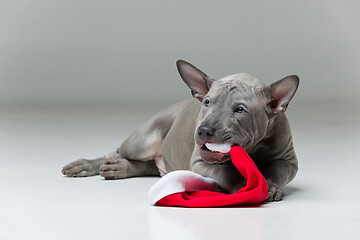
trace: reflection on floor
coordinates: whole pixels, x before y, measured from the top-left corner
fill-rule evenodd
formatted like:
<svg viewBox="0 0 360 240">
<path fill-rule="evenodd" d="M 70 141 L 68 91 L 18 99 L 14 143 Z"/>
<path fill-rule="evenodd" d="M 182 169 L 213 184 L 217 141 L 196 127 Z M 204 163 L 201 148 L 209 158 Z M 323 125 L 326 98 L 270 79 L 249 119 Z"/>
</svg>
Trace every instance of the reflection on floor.
<svg viewBox="0 0 360 240">
<path fill-rule="evenodd" d="M 360 163 L 360 114 L 337 108 L 344 112 L 334 114 L 333 109 L 320 106 L 309 108 L 289 109 L 288 115 L 291 122 L 295 145 L 301 168 L 295 180 L 286 187 L 283 201 L 254 207 L 194 209 L 155 207 L 148 205 L 147 190 L 159 179 L 155 177 L 137 178 L 114 181 L 107 181 L 98 176 L 86 178 L 71 178 L 63 177 L 60 171 L 62 166 L 75 159 L 83 157 L 92 158 L 103 155 L 111 151 L 123 141 L 130 132 L 160 108 L 159 106 L 150 108 L 146 107 L 134 109 L 118 106 L 114 108 L 73 108 L 31 109 L 23 107 L 1 109 L 0 128 L 1 135 L 0 140 L 0 239 L 97 239 L 102 238 L 125 239 L 293 239 L 357 239 L 360 233 L 360 208 L 358 202 L 360 191 L 358 186 Z"/>
</svg>

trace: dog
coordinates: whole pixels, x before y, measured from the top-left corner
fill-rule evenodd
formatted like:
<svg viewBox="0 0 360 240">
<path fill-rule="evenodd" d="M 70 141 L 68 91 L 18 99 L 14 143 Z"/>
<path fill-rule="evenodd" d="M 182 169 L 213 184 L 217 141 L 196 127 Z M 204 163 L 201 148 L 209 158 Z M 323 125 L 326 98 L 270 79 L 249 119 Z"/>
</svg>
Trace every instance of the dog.
<svg viewBox="0 0 360 240">
<path fill-rule="evenodd" d="M 288 76 L 267 86 L 256 78 L 244 73 L 227 76 L 218 80 L 213 79 L 191 64 L 179 59 L 176 64 L 181 77 L 192 93 L 193 99 L 178 103 L 158 113 L 132 133 L 116 150 L 104 156 L 93 160 L 81 159 L 70 163 L 61 170 L 63 174 L 70 177 L 82 177 L 100 175 L 106 179 L 119 179 L 142 176 L 162 176 L 171 171 L 178 170 L 190 170 L 203 176 L 215 179 L 223 192 L 234 193 L 247 184 L 244 178 L 230 161 L 229 151 L 232 146 L 240 145 L 245 149 L 267 181 L 269 189 L 267 201 L 280 201 L 283 195 L 283 187 L 293 180 L 298 170 L 298 162 L 293 145 L 292 137 L 289 124 L 285 112 L 299 85 L 299 77 L 295 75 Z"/>
</svg>

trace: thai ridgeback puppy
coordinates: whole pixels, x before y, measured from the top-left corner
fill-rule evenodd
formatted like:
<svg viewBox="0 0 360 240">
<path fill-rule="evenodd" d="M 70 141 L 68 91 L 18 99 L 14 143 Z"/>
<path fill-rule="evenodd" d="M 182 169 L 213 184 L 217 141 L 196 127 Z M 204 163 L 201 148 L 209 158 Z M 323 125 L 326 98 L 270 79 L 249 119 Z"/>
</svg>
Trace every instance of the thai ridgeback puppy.
<svg viewBox="0 0 360 240">
<path fill-rule="evenodd" d="M 177 67 L 182 79 L 191 90 L 194 99 L 178 103 L 158 113 L 135 131 L 112 153 L 93 160 L 81 159 L 68 164 L 63 168 L 62 173 L 70 177 L 85 177 L 99 174 L 106 179 L 121 179 L 131 177 L 158 175 L 162 176 L 168 172 L 176 170 L 190 170 L 201 175 L 215 179 L 224 192 L 233 193 L 245 185 L 246 181 L 232 164 L 229 153 L 231 146 L 240 145 L 247 151 L 267 181 L 269 188 L 268 201 L 279 201 L 282 197 L 282 188 L 295 177 L 298 169 L 298 163 L 294 149 L 289 123 L 284 113 L 290 101 L 298 88 L 299 78 L 294 75 L 288 76 L 267 86 L 254 77 L 244 73 L 227 76 L 216 81 L 194 66 L 182 60 L 177 60 Z"/>
</svg>

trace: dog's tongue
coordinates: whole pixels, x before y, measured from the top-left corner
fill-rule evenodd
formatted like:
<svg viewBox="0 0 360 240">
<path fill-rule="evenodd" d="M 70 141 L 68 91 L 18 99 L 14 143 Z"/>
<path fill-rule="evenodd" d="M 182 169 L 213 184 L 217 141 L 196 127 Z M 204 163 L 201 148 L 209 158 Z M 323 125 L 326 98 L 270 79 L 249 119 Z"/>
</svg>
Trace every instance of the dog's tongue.
<svg viewBox="0 0 360 240">
<path fill-rule="evenodd" d="M 215 152 L 226 153 L 230 152 L 231 147 L 232 145 L 228 143 L 220 144 L 210 143 L 206 143 L 205 146 L 210 150 Z"/>
</svg>

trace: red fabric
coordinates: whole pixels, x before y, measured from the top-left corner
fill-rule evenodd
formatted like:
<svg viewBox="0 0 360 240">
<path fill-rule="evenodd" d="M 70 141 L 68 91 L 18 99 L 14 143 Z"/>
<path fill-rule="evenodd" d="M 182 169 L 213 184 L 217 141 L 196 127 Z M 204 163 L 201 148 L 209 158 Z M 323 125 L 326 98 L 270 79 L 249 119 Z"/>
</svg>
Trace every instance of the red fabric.
<svg viewBox="0 0 360 240">
<path fill-rule="evenodd" d="M 242 205 L 257 204 L 266 200 L 268 193 L 268 186 L 266 180 L 257 168 L 255 164 L 243 148 L 239 146 L 235 146 L 230 149 L 231 160 L 235 166 L 247 181 L 247 185 L 233 194 L 222 193 L 209 191 L 185 192 L 172 194 L 160 199 L 157 203 L 157 205 L 168 206 L 197 207 L 214 207 L 229 206 Z"/>
</svg>

